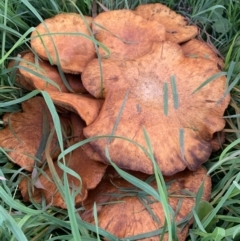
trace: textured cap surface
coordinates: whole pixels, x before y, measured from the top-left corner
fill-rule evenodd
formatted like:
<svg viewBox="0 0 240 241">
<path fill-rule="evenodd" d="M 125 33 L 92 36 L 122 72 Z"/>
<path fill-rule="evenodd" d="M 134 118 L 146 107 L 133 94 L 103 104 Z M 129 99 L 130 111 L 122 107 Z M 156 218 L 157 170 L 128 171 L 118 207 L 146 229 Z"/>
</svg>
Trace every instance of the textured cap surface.
<svg viewBox="0 0 240 241">
<path fill-rule="evenodd" d="M 22 103 L 22 112 L 10 114 L 6 114 L 3 119 L 8 125 L 4 129 L 0 131 L 0 147 L 5 148 L 8 154 L 14 162 L 30 172 L 35 164 L 40 166 L 45 160 L 44 155 L 44 149 L 50 132 L 53 127 L 53 124 L 51 116 L 43 98 L 41 97 L 36 97 Z M 51 148 L 53 150 L 57 141 L 56 136 L 55 136 L 52 143 Z"/>
<path fill-rule="evenodd" d="M 88 95 L 79 95 L 71 93 L 61 93 L 53 91 L 49 92 L 48 92 L 54 103 L 55 104 L 73 112 L 77 113 L 86 123 L 88 125 L 92 123 L 97 117 L 102 106 L 103 101 L 101 100 L 95 99 Z"/>
<path fill-rule="evenodd" d="M 96 39 L 101 42 L 111 51 L 110 59 L 133 59 L 142 56 L 147 53 L 151 48 L 153 42 L 158 41 L 156 42 L 165 40 L 165 30 L 164 26 L 156 21 L 149 21 L 145 19 L 140 16 L 135 15 L 131 10 L 116 10 L 100 13 L 93 21 L 92 28 Z M 100 54 L 104 56 L 106 54 L 103 49 L 100 48 Z"/>
<path fill-rule="evenodd" d="M 187 42 L 182 44 L 181 46 L 183 51 L 186 56 L 194 58 L 204 58 L 212 61 L 216 63 L 217 67 L 218 65 L 220 69 L 224 67 L 224 63 L 222 59 L 217 56 L 216 51 L 213 50 L 215 49 L 205 42 L 196 39 L 192 39 Z"/>
<path fill-rule="evenodd" d="M 92 19 L 91 17 L 85 16 L 84 19 L 79 14 L 73 13 L 61 13 L 51 18 L 47 19 L 42 23 L 38 25 L 31 35 L 31 45 L 33 49 L 37 52 L 37 54 L 43 58 L 48 59 L 55 64 L 59 63 L 64 72 L 71 73 L 78 73 L 82 72 L 88 62 L 95 57 L 95 48 L 93 42 L 84 36 L 91 37 L 89 30 L 91 25 Z"/>
<path fill-rule="evenodd" d="M 149 196 L 145 192 L 133 187 L 134 186 L 121 178 L 117 178 L 112 175 L 110 175 L 101 182 L 95 190 L 90 192 L 88 198 L 83 204 L 86 210 L 81 215 L 82 219 L 93 224 L 94 224 L 93 209 L 93 204 L 96 203 L 97 207 L 98 221 L 98 225 L 119 238 L 125 238 L 150 232 L 157 231 L 163 227 L 165 219 L 165 214 L 162 206 L 160 202 Z M 202 183 L 204 183 L 202 200 L 209 200 L 211 191 L 211 178 L 206 176 L 206 170 L 201 168 L 195 172 L 185 171 L 171 177 L 165 179 L 168 189 L 168 202 L 175 214 L 175 222 L 185 224 L 183 231 L 180 224 L 177 230 L 177 235 L 179 240 L 184 241 L 187 235 L 188 227 L 192 222 L 192 219 L 187 218 L 195 204 L 195 196 Z M 146 180 L 148 176 L 138 173 L 134 173 L 134 176 L 142 180 Z M 150 237 L 140 240 L 149 241 L 159 241 L 159 236 Z M 152 182 L 150 185 L 155 189 L 157 188 L 156 182 Z M 168 234 L 165 234 L 163 240 L 168 240 Z"/>
<path fill-rule="evenodd" d="M 39 59 L 37 62 L 34 55 L 31 51 L 23 56 L 22 60 L 19 64 L 18 69 L 19 67 L 19 72 L 22 78 L 31 86 L 30 90 L 35 89 L 43 90 L 48 91 L 55 91 L 67 93 L 70 92 L 65 85 L 58 70 L 56 66 L 53 66 L 47 61 Z M 78 93 L 82 93 L 86 92 L 83 86 L 79 75 L 65 74 L 65 77 L 70 87 L 73 91 Z"/>
<path fill-rule="evenodd" d="M 105 173 L 106 165 L 102 163 L 94 161 L 87 157 L 82 148 L 78 147 L 70 154 L 65 156 L 66 166 L 71 169 L 79 176 L 80 180 L 72 175 L 68 174 L 68 180 L 71 190 L 74 188 L 75 190 L 80 187 L 79 193 L 76 196 L 75 201 L 75 205 L 77 206 L 81 205 L 82 201 L 87 198 L 88 190 L 95 188 L 102 178 Z M 40 174 L 37 181 L 42 186 L 34 189 L 33 198 L 36 202 L 41 202 L 41 193 L 46 198 L 47 203 L 57 207 L 66 208 L 66 204 L 62 196 L 57 187 L 53 178 L 52 173 L 49 167 L 44 169 L 44 175 Z M 83 138 L 82 131 L 85 124 L 77 114 L 71 114 L 71 122 L 73 130 L 73 138 L 71 144 L 81 141 Z M 25 201 L 29 200 L 28 186 L 27 181 L 25 177 L 19 186 L 23 197 Z M 54 167 L 60 179 L 63 175 L 63 170 L 59 166 L 57 162 L 54 162 Z"/>
<path fill-rule="evenodd" d="M 98 117 L 93 123 L 84 129 L 84 134 L 87 138 L 100 135 L 114 135 L 127 138 L 129 141 L 118 138 L 110 138 L 101 139 L 91 142 L 92 146 L 101 156 L 105 158 L 105 147 L 108 146 L 112 161 L 121 167 L 127 169 L 145 172 L 151 174 L 153 171 L 151 162 L 147 156 L 135 143 L 147 148 L 147 144 L 143 131 L 143 126 L 148 133 L 156 161 L 164 175 L 171 175 L 185 169 L 196 170 L 202 163 L 207 161 L 212 151 L 210 142 L 215 132 L 222 130 L 225 124 L 222 116 L 229 102 L 229 95 L 221 103 L 217 103 L 223 95 L 226 85 L 226 77 L 221 77 L 213 80 L 198 91 L 194 92 L 203 82 L 220 71 L 214 62 L 201 58 L 196 59 L 185 57 L 181 47 L 177 44 L 169 42 L 155 44 L 149 54 L 131 61 L 112 61 L 107 59 L 102 61 L 103 79 L 103 93 L 105 97 L 105 101 Z M 101 76 L 97 60 L 93 60 L 87 67 L 82 75 L 83 84 L 90 93 L 96 97 L 100 97 L 101 89 Z"/>
<path fill-rule="evenodd" d="M 158 3 L 154 4 L 150 4 L 140 5 L 135 9 L 134 13 L 139 15 L 148 20 L 153 20 L 157 21 L 163 25 L 165 27 L 166 31 L 166 40 L 168 40 L 175 43 L 181 43 L 189 40 L 195 37 L 198 33 L 198 28 L 195 26 L 189 26 L 186 20 L 182 15 L 178 14 L 166 6 L 162 4 Z"/>
</svg>

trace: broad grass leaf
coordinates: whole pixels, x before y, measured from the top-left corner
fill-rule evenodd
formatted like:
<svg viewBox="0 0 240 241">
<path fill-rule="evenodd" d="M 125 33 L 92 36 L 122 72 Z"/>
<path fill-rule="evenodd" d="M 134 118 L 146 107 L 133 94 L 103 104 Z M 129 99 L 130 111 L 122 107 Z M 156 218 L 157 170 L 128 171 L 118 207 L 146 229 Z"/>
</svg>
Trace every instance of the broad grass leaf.
<svg viewBox="0 0 240 241">
<path fill-rule="evenodd" d="M 200 202 L 197 208 L 197 214 L 201 222 L 202 221 L 203 221 L 214 208 L 213 207 L 210 203 L 204 200 Z M 205 229 L 208 233 L 214 226 L 215 228 L 215 226 L 217 222 L 218 221 L 216 217 L 215 216 L 207 226 Z"/>
<path fill-rule="evenodd" d="M 214 232 L 201 239 L 201 241 L 219 241 L 223 240 L 223 239 L 225 236 L 225 229 L 218 227 L 216 228 L 215 228 Z"/>
</svg>

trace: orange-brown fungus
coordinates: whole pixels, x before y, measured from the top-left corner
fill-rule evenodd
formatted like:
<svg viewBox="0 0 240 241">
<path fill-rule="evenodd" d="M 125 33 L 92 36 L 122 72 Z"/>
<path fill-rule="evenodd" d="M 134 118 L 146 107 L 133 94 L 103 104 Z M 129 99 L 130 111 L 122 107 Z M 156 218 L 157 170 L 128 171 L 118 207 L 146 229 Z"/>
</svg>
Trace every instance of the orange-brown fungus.
<svg viewBox="0 0 240 241">
<path fill-rule="evenodd" d="M 187 20 L 181 15 L 173 11 L 163 4 L 158 3 L 156 4 L 152 4 L 140 5 L 135 9 L 134 13 L 139 15 L 148 20 L 154 20 L 159 22 L 160 23 L 165 27 L 166 31 L 166 40 L 168 40 L 175 43 L 181 43 L 189 40 L 195 37 L 198 33 L 198 28 L 195 26 L 189 26 Z"/>
<path fill-rule="evenodd" d="M 31 171 L 35 165 L 39 166 L 45 161 L 45 157 L 44 152 L 47 140 L 50 132 L 53 127 L 52 119 L 48 109 L 42 97 L 36 97 L 22 103 L 22 112 L 17 113 L 7 114 L 3 117 L 4 120 L 7 125 L 1 132 L 0 139 L 0 146 L 5 149 L 12 161 L 29 171 Z M 57 142 L 55 136 L 51 145 L 51 150 L 55 149 Z"/>
<path fill-rule="evenodd" d="M 225 122 L 222 116 L 229 102 L 229 95 L 219 103 L 218 102 L 225 92 L 226 82 L 226 77 L 220 77 L 213 80 L 198 91 L 194 92 L 203 82 L 219 72 L 219 70 L 214 62 L 207 59 L 199 58 L 195 59 L 186 57 L 178 44 L 167 41 L 162 43 L 155 43 L 149 54 L 137 59 L 122 62 L 105 59 L 102 61 L 103 79 L 103 85 L 105 101 L 98 117 L 93 123 L 84 129 L 84 134 L 87 138 L 102 135 L 113 135 L 125 137 L 130 141 L 119 138 L 104 138 L 91 142 L 94 149 L 108 162 L 105 156 L 105 148 L 108 147 L 112 161 L 122 168 L 144 172 L 149 174 L 153 173 L 152 163 L 146 154 L 135 143 L 147 148 L 146 139 L 143 132 L 144 126 L 151 142 L 154 158 L 164 175 L 171 175 L 187 168 L 193 171 L 198 169 L 201 164 L 207 161 L 212 151 L 211 141 L 214 133 L 223 129 Z M 82 80 L 85 87 L 94 97 L 100 97 L 101 89 L 101 76 L 97 60 L 92 60 L 82 74 Z"/>
<path fill-rule="evenodd" d="M 149 52 L 151 48 L 153 42 L 158 41 L 156 42 L 165 40 L 165 29 L 162 24 L 161 24 L 156 21 L 149 21 L 145 19 L 140 16 L 135 15 L 132 11 L 128 10 L 116 10 L 100 13 L 93 21 L 93 32 L 97 40 L 101 42 L 111 51 L 110 59 L 133 59 L 141 56 Z M 104 50 L 100 47 L 100 54 L 104 56 L 106 54 Z"/>
<path fill-rule="evenodd" d="M 70 88 L 75 92 L 79 92 L 83 93 L 87 91 L 84 88 L 78 75 L 66 74 L 65 75 L 66 80 L 69 85 L 69 89 L 66 87 L 56 66 L 51 66 L 49 62 L 44 60 L 38 59 L 37 62 L 34 55 L 31 51 L 23 56 L 22 60 L 19 64 L 19 72 L 22 78 L 24 78 L 26 82 L 30 84 L 33 87 L 29 90 L 36 89 L 40 89 L 38 90 L 65 92 L 65 93 L 70 92 Z"/>
<path fill-rule="evenodd" d="M 83 204 L 86 210 L 80 213 L 82 219 L 93 224 L 94 224 L 93 207 L 95 202 L 97 206 L 97 212 L 98 226 L 114 235 L 118 238 L 125 238 L 148 233 L 147 238 L 140 239 L 143 241 L 159 241 L 159 234 L 153 237 L 152 236 L 154 235 L 149 232 L 158 231 L 163 227 L 165 220 L 165 215 L 164 210 L 160 201 L 148 196 L 148 194 L 136 188 L 122 178 L 118 178 L 111 175 L 103 180 L 94 191 L 89 192 L 89 195 L 87 199 Z M 195 205 L 195 197 L 201 185 L 204 184 L 202 199 L 205 200 L 209 200 L 211 191 L 211 181 L 210 177 L 206 176 L 206 171 L 203 167 L 194 172 L 186 171 L 176 174 L 170 178 L 164 178 L 168 188 L 168 202 L 175 214 L 175 223 L 180 223 L 184 220 L 186 225 L 182 231 L 181 224 L 177 229 L 177 235 L 179 240 L 184 241 L 186 238 L 189 226 L 193 220 L 188 218 L 188 217 Z M 134 173 L 134 176 L 142 180 L 146 180 L 147 176 L 140 173 Z M 158 188 L 154 180 L 150 185 L 155 189 Z M 166 233 L 163 240 L 168 241 L 168 233 Z"/>
<path fill-rule="evenodd" d="M 94 161 L 87 157 L 82 148 L 78 147 L 77 149 L 73 150 L 71 154 L 67 155 L 65 159 L 67 167 L 71 169 L 82 179 L 80 183 L 79 179 L 69 174 L 68 175 L 68 181 L 70 185 L 71 189 L 77 189 L 80 185 L 81 188 L 75 199 L 75 205 L 79 206 L 84 199 L 86 199 L 89 190 L 95 188 L 102 178 L 105 173 L 106 165 L 102 163 Z M 41 197 L 40 193 L 42 193 L 46 199 L 47 203 L 57 207 L 66 208 L 66 203 L 62 196 L 58 190 L 54 180 L 52 174 L 51 170 L 47 167 L 44 171 L 44 175 L 40 175 L 36 180 L 38 184 L 37 188 L 34 188 L 33 198 L 37 202 L 41 202 Z M 71 114 L 71 122 L 73 130 L 73 138 L 70 144 L 73 144 L 79 141 L 83 140 L 82 130 L 85 125 L 83 121 L 75 114 Z M 26 177 L 21 183 L 19 187 L 23 196 L 25 201 L 29 200 L 28 186 Z M 63 170 L 59 166 L 57 162 L 54 162 L 54 167 L 58 175 L 60 179 L 63 174 Z"/>
<path fill-rule="evenodd" d="M 87 95 L 79 95 L 71 93 L 60 93 L 51 91 L 49 94 L 55 104 L 73 112 L 78 113 L 79 116 L 85 121 L 87 125 L 91 124 L 97 117 L 102 106 L 103 101 L 101 100 L 95 99 L 91 97 L 93 96 Z"/>
<path fill-rule="evenodd" d="M 92 19 L 91 17 L 86 16 L 83 18 L 80 14 L 72 13 L 61 13 L 51 18 L 47 19 L 42 23 L 38 25 L 34 31 L 31 36 L 31 44 L 32 48 L 36 51 L 39 56 L 43 58 L 51 61 L 55 64 L 60 64 L 60 65 L 64 72 L 71 73 L 81 73 L 89 61 L 95 57 L 95 48 L 93 43 L 91 39 L 88 39 L 91 37 L 90 30 Z"/>
</svg>

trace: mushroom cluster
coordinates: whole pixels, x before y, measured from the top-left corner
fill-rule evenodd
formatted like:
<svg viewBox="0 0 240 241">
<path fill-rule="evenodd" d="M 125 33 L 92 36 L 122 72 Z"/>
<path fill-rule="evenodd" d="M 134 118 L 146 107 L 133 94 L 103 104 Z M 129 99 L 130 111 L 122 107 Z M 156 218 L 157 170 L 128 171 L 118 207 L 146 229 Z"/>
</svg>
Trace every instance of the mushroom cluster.
<svg viewBox="0 0 240 241">
<path fill-rule="evenodd" d="M 17 65 L 16 83 L 31 91 L 36 89 L 48 92 L 57 109 L 65 138 L 65 148 L 90 137 L 90 141 L 65 156 L 67 166 L 79 176 L 67 174 L 71 190 L 81 187 L 75 198 L 75 205 L 85 207 L 80 213 L 83 220 L 94 224 L 93 205 L 97 203 L 98 225 L 121 239 L 161 229 L 165 220 L 162 203 L 152 197 L 138 195 L 140 190 L 135 191 L 135 195 L 127 195 L 122 189 L 134 190 L 133 186 L 117 174 L 111 167 L 111 162 L 143 181 L 149 178 L 154 172 L 153 164 L 148 155 L 150 144 L 155 162 L 163 174 L 168 187 L 169 204 L 174 212 L 172 219 L 181 224 L 186 224 L 176 229 L 179 240 L 185 240 L 188 228 L 193 220 L 186 218 L 194 207 L 195 197 L 201 185 L 204 184 L 202 200 L 210 200 L 211 182 L 202 164 L 207 161 L 213 150 L 218 150 L 224 140 L 218 141 L 218 134 L 224 128 L 225 122 L 222 117 L 230 99 L 228 95 L 223 98 L 226 86 L 226 78 L 218 74 L 224 64 L 208 44 L 197 39 L 198 30 L 196 26 L 189 25 L 185 18 L 161 4 L 148 4 L 139 6 L 134 10 L 118 10 L 103 12 L 93 18 L 74 13 L 62 13 L 46 20 L 37 26 L 31 36 L 32 52 L 28 51 L 21 54 L 21 61 Z M 66 209 L 64 198 L 58 190 L 53 175 L 62 176 L 64 172 L 56 160 L 60 152 L 57 136 L 53 134 L 49 145 L 49 138 L 54 127 L 52 117 L 44 100 L 40 95 L 22 103 L 22 112 L 4 115 L 5 129 L 1 130 L 0 144 L 7 152 L 10 159 L 29 172 L 29 176 L 22 176 L 19 186 L 24 200 L 39 202 L 44 198 L 48 204 Z M 153 237 L 144 238 L 140 240 L 158 240 L 160 232 Z M 154 181 L 149 184 L 156 189 L 157 185 Z M 9 62 L 9 69 L 17 64 Z"/>
</svg>

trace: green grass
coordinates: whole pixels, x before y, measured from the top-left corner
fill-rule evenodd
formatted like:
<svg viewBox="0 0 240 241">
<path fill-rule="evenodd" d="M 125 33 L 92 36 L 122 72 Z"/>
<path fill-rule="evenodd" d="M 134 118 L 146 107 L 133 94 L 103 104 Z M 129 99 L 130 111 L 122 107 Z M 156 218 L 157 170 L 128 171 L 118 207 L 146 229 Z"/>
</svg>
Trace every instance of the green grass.
<svg viewBox="0 0 240 241">
<path fill-rule="evenodd" d="M 194 223 L 189 231 L 188 240 L 194 241 L 227 240 L 225 241 L 240 240 L 240 125 L 240 89 L 239 84 L 240 74 L 240 0 L 170 0 L 166 1 L 132 0 L 101 0 L 102 4 L 109 9 L 134 8 L 139 4 L 151 2 L 161 2 L 187 17 L 189 21 L 199 26 L 201 37 L 206 41 L 214 45 L 225 60 L 224 72 L 226 72 L 228 83 L 227 93 L 231 93 L 231 102 L 225 114 L 227 124 L 225 129 L 226 137 L 226 142 L 221 150 L 213 154 L 210 159 L 205 165 L 212 179 L 213 187 L 210 202 L 200 204 L 198 197 L 193 211 Z M 73 206 L 74 193 L 70 194 L 66 174 L 73 172 L 63 165 L 62 160 L 58 160 L 65 172 L 63 183 L 59 183 L 58 187 L 65 199 L 68 209 L 64 210 L 52 207 L 47 207 L 45 203 L 24 203 L 18 189 L 19 180 L 17 177 L 19 173 L 26 173 L 7 160 L 6 153 L 1 148 L 0 158 L 0 239 L 4 241 L 15 240 L 85 240 L 97 240 L 102 236 L 112 240 L 117 240 L 117 238 L 105 231 L 95 226 L 82 221 Z M 3 122 L 1 118 L 4 113 L 21 111 L 21 102 L 39 94 L 39 90 L 29 93 L 14 83 L 14 73 L 10 74 L 7 68 L 8 62 L 13 59 L 18 60 L 17 54 L 29 48 L 29 36 L 34 26 L 38 25 L 43 19 L 50 17 L 60 12 L 76 12 L 80 9 L 83 14 L 91 14 L 91 0 L 66 1 L 62 0 L 39 1 L 17 0 L 0 1 L 0 129 L 3 128 Z M 149 194 L 155 195 L 156 199 L 163 198 L 166 216 L 166 228 L 174 233 L 174 225 L 170 222 L 168 205 L 164 201 L 166 197 L 166 188 L 162 180 L 161 173 L 155 167 L 155 176 L 158 182 L 158 190 Z M 47 93 L 42 93 L 54 117 L 54 123 L 60 143 L 62 143 L 62 133 L 56 111 Z M 136 182 L 134 178 L 119 170 L 120 174 L 148 193 L 151 192 L 140 182 Z M 150 141 L 148 141 L 150 159 L 154 162 L 151 149 Z M 63 156 L 67 152 L 62 146 Z M 197 215 L 205 212 L 206 216 Z M 8 180 L 2 180 L 3 176 Z M 102 8 L 98 7 L 99 13 Z M 49 158 L 48 163 L 52 163 Z"/>
</svg>

